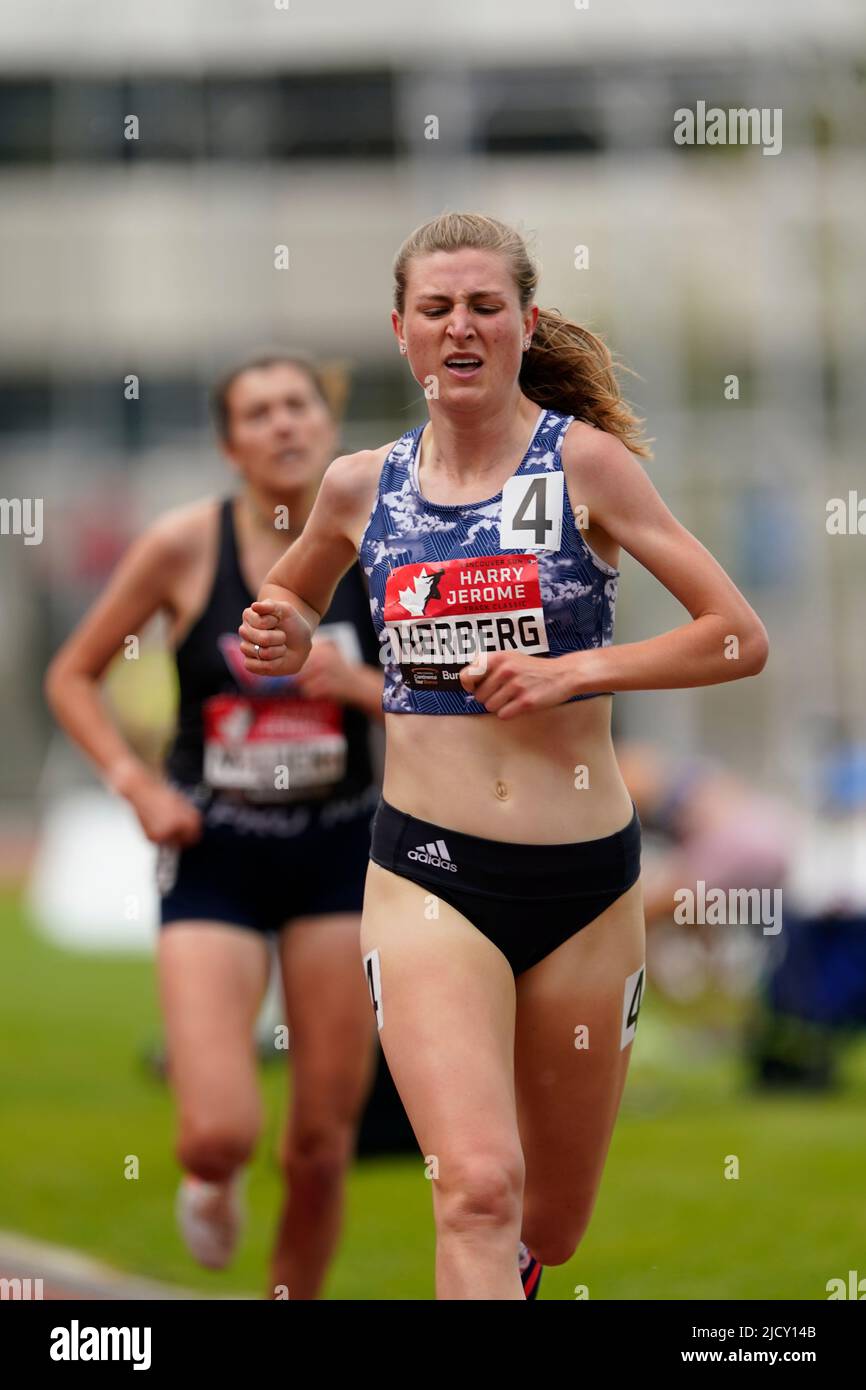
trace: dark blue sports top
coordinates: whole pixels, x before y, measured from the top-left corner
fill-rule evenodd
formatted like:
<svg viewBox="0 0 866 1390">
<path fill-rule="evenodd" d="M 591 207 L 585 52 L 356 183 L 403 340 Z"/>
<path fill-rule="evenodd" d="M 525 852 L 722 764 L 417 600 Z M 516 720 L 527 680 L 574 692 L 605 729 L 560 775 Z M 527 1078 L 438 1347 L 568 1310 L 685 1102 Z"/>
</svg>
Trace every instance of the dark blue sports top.
<svg viewBox="0 0 866 1390">
<path fill-rule="evenodd" d="M 371 611 L 384 667 L 383 711 L 443 715 L 489 713 L 459 682 L 459 672 L 479 651 L 510 650 L 550 657 L 611 644 L 619 573 L 589 549 L 573 515 L 561 462 L 562 440 L 574 417 L 542 409 L 525 458 L 498 495 L 475 503 L 445 504 L 428 501 L 419 490 L 417 453 L 423 424 L 403 433 L 382 464 L 377 496 L 359 547 L 359 560 L 368 579 Z M 565 703 L 609 693 L 600 691 L 570 697 Z"/>
<path fill-rule="evenodd" d="M 180 786 L 206 788 L 213 799 L 242 800 L 292 808 L 299 803 L 350 798 L 366 791 L 375 780 L 368 740 L 369 720 L 359 708 L 300 695 L 295 676 L 259 676 L 247 672 L 237 631 L 242 612 L 254 599 L 241 571 L 233 518 L 233 498 L 227 497 L 221 502 L 217 562 L 208 602 L 175 653 L 179 687 L 178 729 L 166 762 L 167 775 Z M 335 641 L 349 662 L 378 666 L 378 650 L 367 616 L 368 596 L 360 568 L 354 563 L 342 578 L 313 640 Z"/>
</svg>

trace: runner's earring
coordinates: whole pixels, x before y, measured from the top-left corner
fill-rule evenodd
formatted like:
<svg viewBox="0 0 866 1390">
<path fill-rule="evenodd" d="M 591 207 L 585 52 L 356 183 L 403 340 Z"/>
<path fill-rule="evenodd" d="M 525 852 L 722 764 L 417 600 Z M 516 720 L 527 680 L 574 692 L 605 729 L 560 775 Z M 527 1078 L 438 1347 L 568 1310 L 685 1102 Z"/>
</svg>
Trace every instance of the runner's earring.
<svg viewBox="0 0 866 1390">
<path fill-rule="evenodd" d="M 532 341 L 532 337 L 528 337 L 524 339 L 523 346 L 524 350 L 528 350 L 530 346 Z"/>
<path fill-rule="evenodd" d="M 407 350 L 406 342 L 400 342 L 400 352 L 405 355 Z"/>
</svg>

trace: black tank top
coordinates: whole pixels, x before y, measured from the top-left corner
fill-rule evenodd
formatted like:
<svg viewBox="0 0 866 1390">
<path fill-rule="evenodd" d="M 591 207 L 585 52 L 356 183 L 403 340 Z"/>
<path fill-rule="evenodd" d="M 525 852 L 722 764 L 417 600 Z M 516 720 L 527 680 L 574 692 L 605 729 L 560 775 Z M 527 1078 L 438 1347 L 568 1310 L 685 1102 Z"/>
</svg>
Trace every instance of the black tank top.
<svg viewBox="0 0 866 1390">
<path fill-rule="evenodd" d="M 230 496 L 221 503 L 217 567 L 207 605 L 175 653 L 180 695 L 177 733 L 165 763 L 170 780 L 186 788 L 206 788 L 212 796 L 288 806 L 354 796 L 367 790 L 374 781 L 369 745 L 368 717 L 356 707 L 302 697 L 293 677 L 258 677 L 246 672 L 237 632 L 244 608 L 254 601 L 240 570 L 233 516 L 233 500 Z M 313 640 L 334 640 L 349 660 L 379 667 L 378 646 L 370 619 L 369 599 L 361 569 L 355 562 L 340 581 Z"/>
</svg>

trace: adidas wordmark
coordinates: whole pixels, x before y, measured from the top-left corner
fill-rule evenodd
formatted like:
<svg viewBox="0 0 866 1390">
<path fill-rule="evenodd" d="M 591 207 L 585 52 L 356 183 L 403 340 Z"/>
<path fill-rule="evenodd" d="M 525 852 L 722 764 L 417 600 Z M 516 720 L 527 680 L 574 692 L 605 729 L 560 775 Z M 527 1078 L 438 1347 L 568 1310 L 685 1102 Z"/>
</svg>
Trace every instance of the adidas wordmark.
<svg viewBox="0 0 866 1390">
<path fill-rule="evenodd" d="M 429 842 L 425 845 L 419 845 L 413 850 L 408 851 L 408 857 L 419 862 L 446 869 L 450 871 L 457 872 L 457 865 L 451 861 L 449 853 L 443 840 L 439 839 L 435 842 Z"/>
</svg>

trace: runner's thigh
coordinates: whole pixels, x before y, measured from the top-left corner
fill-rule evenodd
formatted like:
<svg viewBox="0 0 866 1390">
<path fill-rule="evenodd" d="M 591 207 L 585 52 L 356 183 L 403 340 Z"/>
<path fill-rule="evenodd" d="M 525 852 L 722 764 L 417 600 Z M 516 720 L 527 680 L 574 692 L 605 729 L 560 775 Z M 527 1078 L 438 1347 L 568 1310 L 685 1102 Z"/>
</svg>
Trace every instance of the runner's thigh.
<svg viewBox="0 0 866 1390">
<path fill-rule="evenodd" d="M 503 955 L 468 920 L 428 889 L 370 862 L 367 875 L 361 938 L 363 954 L 377 952 L 380 978 L 381 1039 L 388 1065 L 423 1154 L 438 1158 L 440 1178 L 447 1180 L 450 1166 L 481 1156 L 522 1175 L 515 1110 L 513 1070 L 515 992 L 512 971 Z"/>
<path fill-rule="evenodd" d="M 216 922 L 174 922 L 160 930 L 158 946 L 159 985 L 166 1030 L 170 1072 L 183 1120 L 209 1127 L 224 1119 L 257 1122 L 259 1112 L 253 1030 L 255 1021 L 267 984 L 270 958 L 267 939 L 252 930 Z"/>
<path fill-rule="evenodd" d="M 540 1245 L 560 1232 L 565 1245 L 576 1244 L 591 1215 L 621 1097 L 631 1051 L 630 1041 L 623 1046 L 624 1005 L 627 991 L 634 997 L 635 975 L 644 964 L 645 945 L 641 881 L 636 883 L 601 915 L 517 979 L 516 1082 L 519 1124 L 526 1165 L 524 1238 L 531 1248 L 534 1230 Z"/>
</svg>

